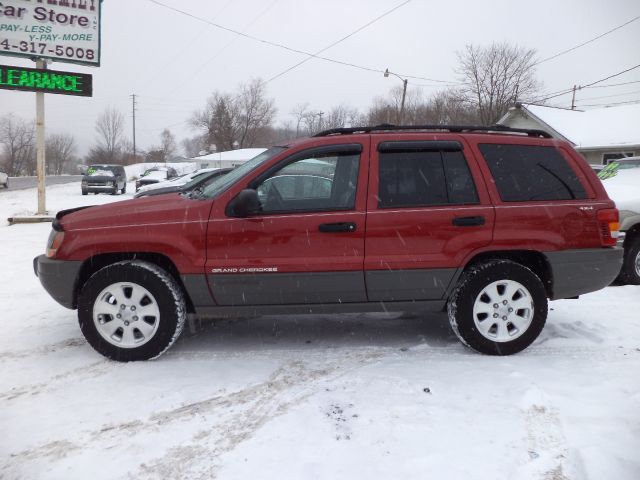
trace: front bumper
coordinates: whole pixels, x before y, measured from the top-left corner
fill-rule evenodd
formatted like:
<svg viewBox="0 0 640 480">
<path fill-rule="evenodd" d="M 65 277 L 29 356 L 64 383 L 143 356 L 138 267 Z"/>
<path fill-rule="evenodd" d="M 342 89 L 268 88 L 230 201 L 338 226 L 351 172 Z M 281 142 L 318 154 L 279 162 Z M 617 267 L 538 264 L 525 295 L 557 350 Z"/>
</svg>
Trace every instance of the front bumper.
<svg viewBox="0 0 640 480">
<path fill-rule="evenodd" d="M 86 186 L 81 186 L 82 190 L 86 191 L 87 192 L 111 192 L 117 189 L 117 186 L 111 185 L 84 185 Z"/>
<path fill-rule="evenodd" d="M 619 247 L 607 248 L 584 249 L 555 252 L 545 252 L 552 272 L 552 300 L 574 297 L 601 289 L 609 285 L 618 275 L 622 267 L 623 255 L 623 249 Z"/>
<path fill-rule="evenodd" d="M 67 261 L 51 259 L 45 255 L 41 255 L 33 259 L 33 264 L 34 272 L 47 292 L 51 295 L 51 297 L 64 307 L 71 309 L 75 309 L 77 305 L 77 300 L 76 289 L 79 272 L 83 262 L 81 261 Z"/>
</svg>

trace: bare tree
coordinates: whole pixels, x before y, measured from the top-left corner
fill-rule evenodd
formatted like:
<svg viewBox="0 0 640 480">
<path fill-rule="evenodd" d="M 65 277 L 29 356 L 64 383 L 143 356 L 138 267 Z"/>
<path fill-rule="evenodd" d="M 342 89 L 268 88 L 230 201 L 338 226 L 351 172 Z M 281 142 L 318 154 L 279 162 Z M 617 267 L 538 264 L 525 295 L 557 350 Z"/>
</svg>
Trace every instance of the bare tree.
<svg viewBox="0 0 640 480">
<path fill-rule="evenodd" d="M 265 95 L 266 86 L 263 80 L 258 79 L 254 79 L 247 84 L 240 87 L 240 93 L 237 99 L 238 110 L 239 114 L 238 123 L 238 137 L 237 139 L 239 148 L 243 148 L 258 145 L 257 140 L 267 127 L 271 126 L 276 111 L 274 99 L 267 99 Z"/>
<path fill-rule="evenodd" d="M 421 124 L 448 125 L 478 124 L 478 118 L 477 111 L 473 105 L 469 105 L 459 91 L 454 89 L 446 89 L 434 94 L 426 101 L 416 106 L 411 113 L 413 117 L 413 123 L 417 125 Z"/>
<path fill-rule="evenodd" d="M 206 151 L 206 139 L 204 135 L 198 135 L 191 138 L 186 138 L 181 141 L 181 145 L 184 153 L 187 158 L 192 158 L 200 155 L 202 151 Z"/>
<path fill-rule="evenodd" d="M 208 100 L 204 110 L 195 112 L 190 121 L 193 126 L 204 131 L 206 136 L 206 146 L 210 148 L 215 145 L 215 149 L 220 151 L 233 149 L 233 145 L 237 135 L 237 122 L 238 114 L 234 99 L 231 95 L 218 92 L 214 92 Z"/>
<path fill-rule="evenodd" d="M 204 110 L 195 112 L 190 121 L 193 126 L 206 132 L 206 141 L 209 146 L 215 145 L 217 150 L 230 150 L 238 147 L 243 148 L 261 145 L 268 136 L 268 131 L 271 126 L 276 111 L 273 99 L 267 99 L 265 95 L 265 85 L 262 80 L 256 79 L 245 85 L 241 85 L 236 95 L 216 92 L 209 98 Z"/>
<path fill-rule="evenodd" d="M 59 175 L 63 173 L 71 173 L 75 170 L 72 165 L 75 158 L 76 146 L 74 137 L 69 134 L 52 134 L 47 137 L 46 144 L 46 165 L 48 174 Z"/>
<path fill-rule="evenodd" d="M 304 123 L 305 116 L 309 113 L 309 103 L 302 103 L 298 104 L 291 110 L 290 115 L 294 116 L 296 126 L 295 129 L 295 138 L 299 137 L 302 131 L 301 127 Z"/>
<path fill-rule="evenodd" d="M 495 43 L 487 47 L 467 45 L 464 51 L 458 53 L 459 66 L 458 71 L 462 81 L 467 85 L 460 90 L 467 104 L 473 105 L 477 108 L 480 122 L 486 125 L 494 124 L 518 98 L 532 95 L 538 92 L 541 86 L 535 77 L 535 50 L 511 45 L 507 43 Z"/>
<path fill-rule="evenodd" d="M 98 146 L 93 149 L 96 154 L 104 158 L 100 162 L 113 163 L 122 163 L 122 148 L 124 137 L 124 117 L 119 111 L 112 107 L 108 107 L 96 120 L 95 128 L 98 135 Z"/>
<path fill-rule="evenodd" d="M 169 161 L 175 155 L 177 148 L 175 137 L 168 129 L 164 129 L 161 134 L 161 149 L 164 155 L 165 161 Z"/>
<path fill-rule="evenodd" d="M 35 174 L 36 165 L 35 144 L 35 126 L 33 122 L 27 121 L 15 116 L 12 113 L 0 118 L 0 162 L 4 164 L 7 173 L 11 176 L 30 174 Z"/>
<path fill-rule="evenodd" d="M 324 129 L 342 128 L 346 127 L 355 126 L 361 123 L 361 116 L 357 109 L 344 104 L 340 104 L 331 108 L 326 115 L 326 119 L 323 126 Z"/>
</svg>

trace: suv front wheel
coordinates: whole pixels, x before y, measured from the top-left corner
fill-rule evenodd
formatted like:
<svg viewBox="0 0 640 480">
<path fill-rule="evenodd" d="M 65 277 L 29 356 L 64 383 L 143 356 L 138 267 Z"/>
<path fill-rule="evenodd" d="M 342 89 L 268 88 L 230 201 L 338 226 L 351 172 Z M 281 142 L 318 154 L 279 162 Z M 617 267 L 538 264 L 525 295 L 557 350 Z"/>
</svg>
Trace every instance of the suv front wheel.
<svg viewBox="0 0 640 480">
<path fill-rule="evenodd" d="M 510 355 L 524 350 L 537 338 L 545 325 L 548 307 L 545 289 L 539 277 L 528 268 L 520 264 L 506 260 L 493 260 L 473 267 L 464 273 L 449 300 L 447 306 L 449 321 L 458 338 L 466 345 L 479 352 L 492 355 Z"/>
<path fill-rule="evenodd" d="M 186 317 L 186 309 L 183 291 L 173 277 L 165 271 L 152 263 L 141 261 L 123 261 L 103 268 L 90 277 L 81 290 L 78 300 L 78 314 L 80 327 L 86 339 L 98 352 L 111 359 L 124 362 L 151 359 L 159 356 L 171 346 L 181 333 Z"/>
</svg>

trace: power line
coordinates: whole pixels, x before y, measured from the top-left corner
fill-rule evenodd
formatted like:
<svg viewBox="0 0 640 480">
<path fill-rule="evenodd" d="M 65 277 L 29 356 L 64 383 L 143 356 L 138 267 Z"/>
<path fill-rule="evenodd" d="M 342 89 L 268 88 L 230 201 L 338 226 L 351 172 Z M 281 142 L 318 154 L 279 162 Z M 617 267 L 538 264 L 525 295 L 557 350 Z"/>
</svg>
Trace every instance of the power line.
<svg viewBox="0 0 640 480">
<path fill-rule="evenodd" d="M 627 25 L 640 19 L 640 15 L 612 29 L 589 40 L 580 44 L 560 52 L 537 62 L 532 65 L 536 66 L 540 64 L 556 58 L 570 52 L 587 45 L 609 34 L 626 26 Z"/>
<path fill-rule="evenodd" d="M 607 88 L 621 86 L 627 85 L 640 83 L 640 80 L 636 80 L 638 81 L 633 81 L 620 83 L 616 84 L 600 85 L 588 87 L 584 87 L 587 88 Z"/>
<path fill-rule="evenodd" d="M 622 71 L 591 83 L 580 87 L 581 88 L 586 88 L 597 84 L 612 78 L 616 77 L 640 67 L 640 64 L 634 66 Z"/>
<path fill-rule="evenodd" d="M 407 0 L 396 6 L 370 21 L 342 38 L 315 52 L 314 56 L 318 55 L 341 43 L 385 17 L 409 3 L 412 0 Z M 310 56 L 288 68 L 267 80 L 266 84 L 282 76 L 308 61 L 314 58 Z"/>
<path fill-rule="evenodd" d="M 603 106 L 608 107 L 621 105 L 630 104 L 636 104 L 640 103 L 640 99 L 636 100 L 635 100 L 623 102 L 609 103 L 597 104 L 579 105 L 582 107 L 598 107 Z"/>
<path fill-rule="evenodd" d="M 591 87 L 605 81 L 616 77 L 628 72 L 636 69 L 640 67 L 640 64 L 634 66 L 619 72 L 596 81 L 590 83 L 586 85 L 578 86 L 577 88 L 578 90 Z M 556 92 L 556 93 L 541 99 L 539 98 L 532 101 L 531 103 L 543 102 L 559 96 L 565 95 L 574 91 L 574 87 L 562 91 Z"/>
<path fill-rule="evenodd" d="M 202 71 L 214 60 L 218 57 L 239 39 L 237 37 L 228 42 L 214 53 L 214 55 L 201 64 L 199 68 L 192 74 L 188 78 L 192 79 L 197 78 L 198 74 Z M 253 25 L 256 22 L 274 6 L 279 0 L 274 0 L 244 27 L 246 29 Z M 168 94 L 173 95 L 176 91 L 183 88 L 188 83 L 181 82 Z"/>
<path fill-rule="evenodd" d="M 285 50 L 293 53 L 300 54 L 333 63 L 379 74 L 384 72 L 384 70 L 368 67 L 344 61 L 342 61 L 318 55 L 279 43 L 263 39 L 219 24 L 198 16 L 163 3 L 158 0 L 148 0 L 149 2 L 193 19 L 207 24 L 227 32 L 267 45 Z M 414 79 L 441 83 L 446 84 L 450 84 L 453 82 L 442 80 L 402 74 L 403 77 Z"/>
<path fill-rule="evenodd" d="M 610 95 L 600 96 L 596 97 L 592 97 L 582 98 L 581 101 L 590 100 L 597 100 L 606 98 L 621 97 L 619 96 L 631 95 L 635 94 L 640 93 L 640 90 L 636 90 L 634 91 Z"/>
</svg>

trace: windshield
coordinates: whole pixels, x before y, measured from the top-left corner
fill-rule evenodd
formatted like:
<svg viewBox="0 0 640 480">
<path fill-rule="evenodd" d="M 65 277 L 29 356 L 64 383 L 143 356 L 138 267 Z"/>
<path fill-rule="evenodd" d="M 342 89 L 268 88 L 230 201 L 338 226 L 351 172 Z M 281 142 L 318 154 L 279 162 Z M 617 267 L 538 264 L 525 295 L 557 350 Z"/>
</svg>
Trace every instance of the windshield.
<svg viewBox="0 0 640 480">
<path fill-rule="evenodd" d="M 115 176 L 114 172 L 110 169 L 107 167 L 91 167 L 87 170 L 86 175 L 89 176 L 108 176 L 112 177 Z"/>
<path fill-rule="evenodd" d="M 204 188 L 201 197 L 206 198 L 214 198 L 226 190 L 238 180 L 248 173 L 286 149 L 286 147 L 273 147 L 249 160 L 245 163 L 235 168 L 227 174 L 219 177 Z"/>
</svg>

